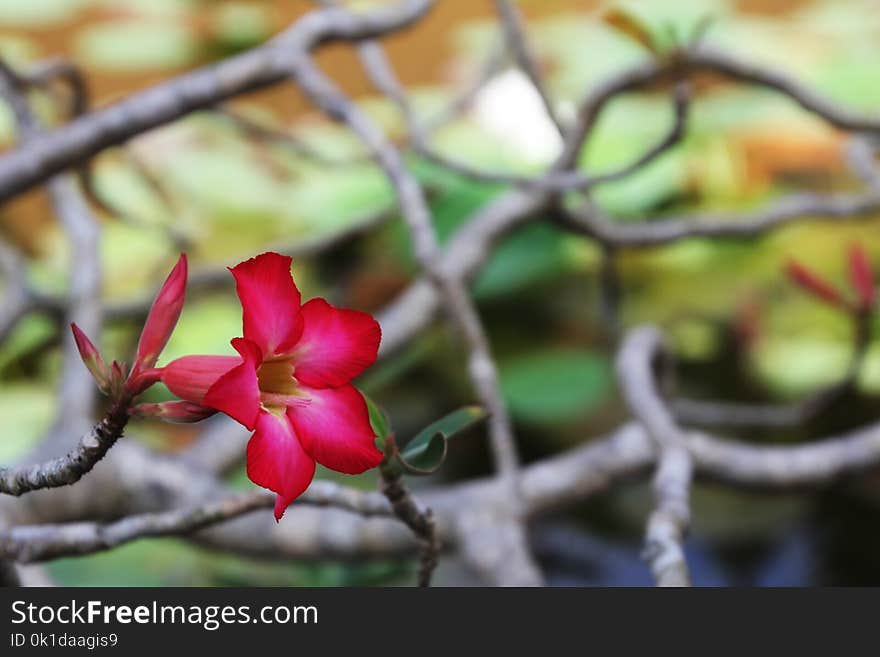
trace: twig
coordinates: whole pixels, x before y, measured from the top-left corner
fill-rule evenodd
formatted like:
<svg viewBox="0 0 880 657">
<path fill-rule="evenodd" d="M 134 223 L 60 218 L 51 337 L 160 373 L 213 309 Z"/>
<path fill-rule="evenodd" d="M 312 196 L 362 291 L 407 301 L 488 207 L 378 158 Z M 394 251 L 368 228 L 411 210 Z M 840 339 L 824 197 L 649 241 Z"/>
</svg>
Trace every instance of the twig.
<svg viewBox="0 0 880 657">
<path fill-rule="evenodd" d="M 100 334 L 101 318 L 100 289 L 101 285 L 100 260 L 98 252 L 99 226 L 69 175 L 58 175 L 48 181 L 49 196 L 63 230 L 72 247 L 69 269 L 67 320 L 76 323 L 82 330 L 95 337 Z M 50 431 L 50 443 L 56 443 L 51 437 L 83 430 L 88 424 L 94 398 L 94 388 L 88 371 L 82 367 L 79 354 L 72 338 L 68 335 L 64 342 L 62 370 L 59 386 L 59 406 L 53 427 Z M 21 140 L 26 144 L 39 139 L 43 132 L 38 119 L 30 107 L 26 95 L 28 80 L 18 75 L 4 63 L 0 61 L 0 94 L 11 107 Z"/>
<path fill-rule="evenodd" d="M 39 489 L 58 487 L 75 483 L 95 466 L 121 436 L 129 418 L 128 407 L 129 399 L 122 399 L 112 405 L 103 418 L 79 442 L 68 454 L 42 463 L 0 468 L 0 493 L 17 496 Z"/>
<path fill-rule="evenodd" d="M 170 122 L 193 111 L 210 106 L 236 95 L 280 82 L 289 76 L 294 53 L 308 52 L 322 44 L 336 40 L 355 40 L 385 35 L 405 27 L 423 15 L 431 6 L 431 0 L 403 0 L 396 4 L 366 13 L 354 14 L 345 10 L 330 9 L 313 12 L 300 19 L 288 30 L 266 44 L 220 62 L 177 76 L 104 109 L 93 112 L 0 157 L 0 202 L 36 185 L 62 170 L 81 163 L 107 147 L 119 144 L 134 136 Z"/>
<path fill-rule="evenodd" d="M 17 524 L 77 521 L 100 515 L 129 514 L 166 508 L 196 506 L 218 494 L 220 483 L 183 462 L 151 454 L 135 442 L 125 442 L 112 449 L 101 469 L 68 490 L 38 492 L 14 502 L 0 498 L 0 515 Z M 805 445 L 764 446 L 724 439 L 707 432 L 687 431 L 686 444 L 699 476 L 732 486 L 773 492 L 820 488 L 880 465 L 880 423 L 847 434 L 833 435 Z M 207 547 L 261 558 L 280 559 L 345 559 L 386 558 L 414 554 L 418 546 L 410 531 L 399 523 L 378 518 L 368 520 L 332 509 L 323 510 L 294 505 L 288 511 L 287 522 L 276 525 L 270 516 L 250 515 L 192 534 L 190 540 Z M 644 474 L 656 464 L 657 446 L 642 424 L 631 422 L 604 436 L 587 439 L 583 445 L 522 468 L 520 486 L 528 518 L 549 513 L 583 501 L 611 487 Z M 465 513 L 477 524 L 481 517 L 489 523 L 483 536 L 494 534 L 492 507 L 507 504 L 506 490 L 495 476 L 422 491 L 421 500 L 433 510 L 439 538 L 449 548 L 459 547 L 462 534 L 456 529 Z M 490 553 L 503 561 L 503 545 L 489 541 Z"/>
<path fill-rule="evenodd" d="M 419 540 L 421 556 L 417 582 L 419 587 L 425 588 L 429 587 L 434 570 L 437 565 L 441 544 L 438 538 L 432 510 L 428 508 L 421 508 L 404 482 L 402 476 L 389 465 L 389 459 L 396 449 L 393 437 L 388 435 L 385 448 L 386 458 L 380 465 L 381 490 L 390 503 L 394 514 L 398 518 L 408 527 Z"/>
<path fill-rule="evenodd" d="M 796 220 L 826 220 L 838 218 L 869 219 L 880 209 L 880 192 L 868 191 L 858 194 L 834 194 L 824 195 L 803 193 L 786 197 L 762 209 L 753 212 L 716 214 L 697 214 L 649 219 L 634 223 L 615 223 L 600 213 L 594 206 L 564 209 L 562 220 L 572 230 L 606 244 L 629 248 L 637 248 L 667 244 L 686 239 L 703 238 L 752 239 Z"/>
<path fill-rule="evenodd" d="M 494 0 L 495 8 L 500 20 L 506 46 L 511 52 L 518 66 L 528 78 L 532 85 L 538 93 L 545 110 L 560 136 L 564 139 L 565 135 L 565 127 L 558 115 L 545 85 L 543 77 L 527 43 L 521 17 L 516 7 L 508 0 Z"/>
<path fill-rule="evenodd" d="M 35 305 L 34 298 L 28 286 L 24 259 L 14 248 L 3 241 L 0 241 L 0 271 L 4 273 L 5 285 L 4 295 L 0 305 L 0 343 L 2 343 L 17 324 L 19 320 L 29 312 Z"/>
<path fill-rule="evenodd" d="M 0 532 L 0 554 L 19 563 L 27 563 L 67 556 L 82 555 L 107 550 L 141 538 L 187 534 L 240 516 L 258 510 L 271 509 L 275 502 L 274 495 L 259 491 L 234 496 L 199 506 L 163 512 L 132 515 L 111 523 L 104 524 L 91 522 L 19 526 Z M 334 506 L 367 516 L 387 516 L 390 510 L 386 500 L 376 495 L 342 487 L 332 482 L 315 481 L 296 503 L 320 506 Z"/>
<path fill-rule="evenodd" d="M 511 558 L 508 565 L 519 570 L 523 579 L 536 583 L 540 581 L 540 574 L 529 553 L 524 530 L 519 520 L 517 481 L 518 458 L 510 419 L 499 387 L 497 370 L 478 314 L 462 282 L 449 276 L 439 265 L 440 251 L 423 191 L 413 176 L 408 172 L 400 154 L 385 138 L 379 129 L 324 76 L 308 57 L 297 58 L 295 80 L 309 97 L 330 116 L 347 124 L 360 139 L 385 172 L 395 191 L 410 234 L 417 260 L 443 302 L 455 327 L 468 346 L 469 354 L 469 373 L 480 400 L 490 415 L 489 426 L 490 443 L 496 467 L 509 492 L 510 502 L 504 522 L 514 524 L 517 528 L 498 537 L 507 537 L 516 541 L 510 546 Z M 396 77 L 378 45 L 366 40 L 358 47 L 365 67 L 376 85 L 398 103 L 405 114 L 412 113 Z"/>
<path fill-rule="evenodd" d="M 880 167 L 877 162 L 878 142 L 878 136 L 858 135 L 850 139 L 847 145 L 845 153 L 847 163 L 852 172 L 870 189 L 880 192 Z"/>
<path fill-rule="evenodd" d="M 616 364 L 623 394 L 630 410 L 645 427 L 648 433 L 660 448 L 659 462 L 654 480 L 656 506 L 647 523 L 645 557 L 649 563 L 658 586 L 690 586 L 690 577 L 683 549 L 683 538 L 688 528 L 690 517 L 689 492 L 693 467 L 684 432 L 675 422 L 657 390 L 653 366 L 657 359 L 663 357 L 661 333 L 653 327 L 640 327 L 629 332 L 622 343 Z"/>
<path fill-rule="evenodd" d="M 213 109 L 214 113 L 230 122 L 233 126 L 246 136 L 261 143 L 283 146 L 295 154 L 321 166 L 334 168 L 354 166 L 362 164 L 369 159 L 356 157 L 338 158 L 322 153 L 303 140 L 288 132 L 267 126 L 227 106 L 223 105 Z"/>
<path fill-rule="evenodd" d="M 771 404 L 737 403 L 723 401 L 692 399 L 678 397 L 672 400 L 670 406 L 677 419 L 685 424 L 707 426 L 750 427 L 766 427 L 781 428 L 806 424 L 845 398 L 855 387 L 871 342 L 871 328 L 873 313 L 859 310 L 853 313 L 853 350 L 846 372 L 841 380 L 816 392 L 802 400 L 787 404 Z"/>
</svg>

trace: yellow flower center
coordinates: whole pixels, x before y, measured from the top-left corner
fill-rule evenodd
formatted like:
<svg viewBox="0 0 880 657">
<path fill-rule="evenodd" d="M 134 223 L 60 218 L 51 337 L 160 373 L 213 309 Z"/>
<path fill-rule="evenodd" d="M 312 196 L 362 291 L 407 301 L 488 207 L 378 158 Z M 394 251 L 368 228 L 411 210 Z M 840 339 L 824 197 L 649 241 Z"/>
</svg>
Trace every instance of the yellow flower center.
<svg viewBox="0 0 880 657">
<path fill-rule="evenodd" d="M 264 362 L 257 369 L 258 386 L 260 390 L 260 399 L 262 407 L 278 416 L 283 416 L 289 406 L 309 404 L 309 399 L 294 377 L 294 366 L 291 359 L 279 359 Z"/>
</svg>

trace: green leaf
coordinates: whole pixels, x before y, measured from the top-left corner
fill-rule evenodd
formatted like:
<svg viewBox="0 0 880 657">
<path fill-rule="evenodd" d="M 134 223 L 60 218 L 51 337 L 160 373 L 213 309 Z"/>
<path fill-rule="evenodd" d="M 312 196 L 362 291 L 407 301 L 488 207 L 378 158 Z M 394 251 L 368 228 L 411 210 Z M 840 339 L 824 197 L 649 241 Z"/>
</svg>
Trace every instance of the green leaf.
<svg viewBox="0 0 880 657">
<path fill-rule="evenodd" d="M 385 453 L 385 440 L 391 433 L 391 428 L 387 417 L 382 409 L 367 395 L 361 392 L 367 405 L 369 415 L 370 423 L 376 438 L 376 448 Z"/>
<path fill-rule="evenodd" d="M 402 449 L 397 458 L 399 465 L 407 472 L 411 474 L 429 474 L 435 472 L 442 464 L 446 457 L 448 440 L 462 433 L 467 429 L 484 420 L 488 416 L 480 406 L 467 406 L 447 415 L 426 427 Z"/>
<path fill-rule="evenodd" d="M 483 299 L 522 292 L 530 286 L 552 280 L 557 276 L 570 272 L 576 266 L 569 247 L 575 240 L 571 239 L 558 228 L 547 223 L 539 223 L 527 226 L 506 239 L 500 244 L 482 269 L 474 284 L 474 290 L 479 299 Z"/>
<path fill-rule="evenodd" d="M 610 393 L 612 380 L 608 358 L 592 351 L 576 349 L 547 349 L 501 363 L 500 368 L 502 390 L 512 413 L 520 420 L 537 424 L 563 424 L 583 417 L 604 402 Z"/>
</svg>

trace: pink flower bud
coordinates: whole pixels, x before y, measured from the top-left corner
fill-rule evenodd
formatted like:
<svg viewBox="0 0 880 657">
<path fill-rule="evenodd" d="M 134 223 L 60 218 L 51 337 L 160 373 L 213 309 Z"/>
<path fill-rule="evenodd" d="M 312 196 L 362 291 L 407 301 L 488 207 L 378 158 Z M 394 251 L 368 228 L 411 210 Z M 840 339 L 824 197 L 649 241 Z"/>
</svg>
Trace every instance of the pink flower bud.
<svg viewBox="0 0 880 657">
<path fill-rule="evenodd" d="M 849 248 L 848 260 L 851 285 L 856 293 L 860 309 L 869 310 L 875 305 L 876 293 L 874 277 L 871 265 L 866 252 L 860 245 L 854 244 Z"/>
<path fill-rule="evenodd" d="M 786 266 L 786 272 L 792 281 L 806 291 L 823 301 L 836 307 L 846 307 L 847 303 L 838 290 L 834 288 L 831 284 L 806 267 L 791 259 Z"/>
<path fill-rule="evenodd" d="M 147 417 L 160 418 L 170 422 L 191 423 L 200 421 L 218 412 L 211 408 L 187 401 L 169 401 L 160 403 L 145 403 L 134 406 L 131 410 L 131 414 L 140 417 Z"/>
<path fill-rule="evenodd" d="M 148 315 L 138 343 L 137 355 L 132 370 L 133 377 L 154 366 L 167 342 L 179 318 L 184 301 L 187 275 L 187 261 L 186 254 L 182 254 L 157 295 Z"/>
<path fill-rule="evenodd" d="M 108 395 L 110 389 L 110 382 L 111 374 L 110 370 L 95 346 L 76 324 L 72 322 L 71 327 L 76 345 L 80 354 L 82 360 L 93 377 L 101 391 Z"/>
</svg>

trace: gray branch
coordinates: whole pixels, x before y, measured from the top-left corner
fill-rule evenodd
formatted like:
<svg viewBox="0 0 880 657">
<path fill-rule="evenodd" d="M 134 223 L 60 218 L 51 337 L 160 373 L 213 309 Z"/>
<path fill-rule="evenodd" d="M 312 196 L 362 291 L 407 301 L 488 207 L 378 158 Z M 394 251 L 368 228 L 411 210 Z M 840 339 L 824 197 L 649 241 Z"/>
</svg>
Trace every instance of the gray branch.
<svg viewBox="0 0 880 657">
<path fill-rule="evenodd" d="M 690 519 L 689 493 L 693 468 L 692 460 L 687 450 L 685 432 L 677 425 L 658 391 L 654 368 L 664 356 L 662 336 L 655 327 L 640 327 L 629 332 L 622 343 L 617 362 L 618 377 L 630 411 L 640 421 L 659 448 L 658 463 L 654 480 L 656 507 L 647 522 L 645 554 L 658 586 L 690 586 L 689 570 L 684 556 L 683 541 Z"/>
</svg>

